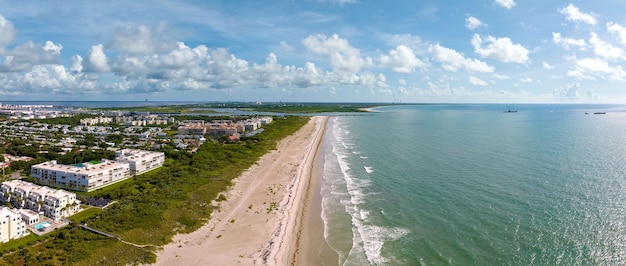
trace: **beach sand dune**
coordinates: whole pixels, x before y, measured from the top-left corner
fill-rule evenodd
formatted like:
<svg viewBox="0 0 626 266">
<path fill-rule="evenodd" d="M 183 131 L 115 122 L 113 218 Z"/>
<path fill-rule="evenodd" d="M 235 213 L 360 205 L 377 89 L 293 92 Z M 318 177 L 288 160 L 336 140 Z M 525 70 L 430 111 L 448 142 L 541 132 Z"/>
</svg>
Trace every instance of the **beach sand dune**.
<svg viewBox="0 0 626 266">
<path fill-rule="evenodd" d="M 306 204 L 311 204 L 310 197 L 313 192 L 311 186 L 313 178 L 313 162 L 321 142 L 327 121 L 327 117 L 314 117 L 297 132 L 281 141 L 277 149 L 261 157 L 257 164 L 247 170 L 234 181 L 234 185 L 226 194 L 227 201 L 212 204 L 219 204 L 219 211 L 214 212 L 209 222 L 194 233 L 176 235 L 172 242 L 158 252 L 156 265 L 289 265 L 296 263 L 296 255 L 309 248 L 298 239 L 302 234 L 303 212 L 311 207 Z"/>
</svg>

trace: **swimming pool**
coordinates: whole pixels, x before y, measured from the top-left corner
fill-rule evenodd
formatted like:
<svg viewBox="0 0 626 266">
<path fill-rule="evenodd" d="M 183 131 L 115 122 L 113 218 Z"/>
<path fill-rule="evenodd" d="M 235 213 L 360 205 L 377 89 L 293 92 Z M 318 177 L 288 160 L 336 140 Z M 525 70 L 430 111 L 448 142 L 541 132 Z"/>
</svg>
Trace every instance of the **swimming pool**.
<svg viewBox="0 0 626 266">
<path fill-rule="evenodd" d="M 36 230 L 42 231 L 43 230 L 47 227 L 51 226 L 51 223 L 46 221 L 38 223 L 33 226 Z"/>
</svg>

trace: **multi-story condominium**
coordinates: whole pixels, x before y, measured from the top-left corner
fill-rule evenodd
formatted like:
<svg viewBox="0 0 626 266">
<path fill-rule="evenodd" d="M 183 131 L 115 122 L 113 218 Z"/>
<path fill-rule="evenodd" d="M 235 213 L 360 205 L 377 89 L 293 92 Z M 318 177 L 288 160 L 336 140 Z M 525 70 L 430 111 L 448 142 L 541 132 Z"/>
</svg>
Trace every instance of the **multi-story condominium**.
<svg viewBox="0 0 626 266">
<path fill-rule="evenodd" d="M 19 180 L 10 180 L 2 183 L 1 187 L 2 193 L 1 197 L 3 202 L 11 202 L 15 208 L 24 208 L 30 210 L 35 213 L 42 213 L 49 218 L 56 219 L 69 216 L 80 211 L 80 201 L 76 199 L 76 194 L 65 191 L 37 185 Z M 36 222 L 34 215 L 25 212 L 20 215 L 25 216 L 29 222 Z"/>
<path fill-rule="evenodd" d="M 109 117 L 97 117 L 95 118 L 88 118 L 80 119 L 80 124 L 82 125 L 86 125 L 91 126 L 89 125 L 103 124 L 107 124 L 113 122 L 113 118 Z"/>
<path fill-rule="evenodd" d="M 6 207 L 2 207 L 0 210 L 0 242 L 4 243 L 10 240 L 20 238 L 30 233 L 26 229 L 26 223 L 24 222 L 19 214 Z"/>
<path fill-rule="evenodd" d="M 164 164 L 165 160 L 165 156 L 163 152 L 156 152 L 140 150 L 132 149 L 124 149 L 116 152 L 116 161 L 121 162 L 127 163 L 130 168 L 131 175 L 137 175 L 156 168 L 160 167 Z"/>
<path fill-rule="evenodd" d="M 127 163 L 103 159 L 100 161 L 95 161 L 72 165 L 67 165 L 59 164 L 54 160 L 31 166 L 31 176 L 38 179 L 41 184 L 83 191 L 91 191 L 121 181 L 130 177 L 130 171 L 129 164 Z"/>
<path fill-rule="evenodd" d="M 62 190 L 56 190 L 55 192 L 49 193 L 45 199 L 44 203 L 43 208 L 44 215 L 53 219 L 56 219 L 68 216 L 80 211 L 80 202 L 76 198 L 76 194 L 67 192 Z"/>
<path fill-rule="evenodd" d="M 18 213 L 20 214 L 22 219 L 26 224 L 27 225 L 32 225 L 37 223 L 40 221 L 39 218 L 39 214 L 27 209 L 18 209 Z"/>
<path fill-rule="evenodd" d="M 31 166 L 31 173 L 32 177 L 38 179 L 39 183 L 45 185 L 89 192 L 115 183 L 126 179 L 134 175 L 140 174 L 159 167 L 163 165 L 165 160 L 165 153 L 130 149 L 126 149 L 116 152 L 116 160 L 109 160 L 103 159 L 99 161 L 94 161 L 71 165 L 58 164 L 56 160 L 50 161 Z"/>
</svg>

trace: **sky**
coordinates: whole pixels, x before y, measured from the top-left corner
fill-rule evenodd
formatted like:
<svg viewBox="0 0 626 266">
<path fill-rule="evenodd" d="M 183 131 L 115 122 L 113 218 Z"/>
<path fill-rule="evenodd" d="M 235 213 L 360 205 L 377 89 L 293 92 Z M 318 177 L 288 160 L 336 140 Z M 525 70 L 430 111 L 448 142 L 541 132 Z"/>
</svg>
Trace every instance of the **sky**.
<svg viewBox="0 0 626 266">
<path fill-rule="evenodd" d="M 369 1 L 365 0 L 177 1 L 155 0 L 146 1 L 0 0 L 0 101 L 162 101 L 341 102 L 462 103 L 626 103 L 626 15 L 626 0 L 587 1 L 533 0 L 409 0 Z"/>
</svg>

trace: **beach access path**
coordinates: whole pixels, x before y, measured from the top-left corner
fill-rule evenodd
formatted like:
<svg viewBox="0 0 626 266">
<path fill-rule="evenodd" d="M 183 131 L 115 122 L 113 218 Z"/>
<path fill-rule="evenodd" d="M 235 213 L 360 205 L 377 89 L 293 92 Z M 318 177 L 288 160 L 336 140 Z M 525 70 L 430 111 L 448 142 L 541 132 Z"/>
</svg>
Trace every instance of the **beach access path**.
<svg viewBox="0 0 626 266">
<path fill-rule="evenodd" d="M 208 223 L 195 232 L 175 236 L 172 242 L 157 253 L 157 265 L 289 265 L 293 263 L 295 254 L 308 247 L 301 245 L 297 245 L 303 220 L 301 216 L 306 207 L 305 203 L 306 193 L 311 193 L 309 186 L 314 158 L 322 140 L 328 117 L 312 117 L 310 121 L 297 132 L 279 142 L 278 148 L 261 157 L 257 164 L 246 170 L 241 176 L 234 180 L 234 185 L 226 194 L 227 200 L 219 203 L 219 211 L 215 211 Z"/>
</svg>

